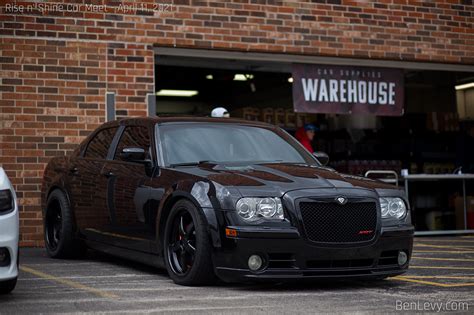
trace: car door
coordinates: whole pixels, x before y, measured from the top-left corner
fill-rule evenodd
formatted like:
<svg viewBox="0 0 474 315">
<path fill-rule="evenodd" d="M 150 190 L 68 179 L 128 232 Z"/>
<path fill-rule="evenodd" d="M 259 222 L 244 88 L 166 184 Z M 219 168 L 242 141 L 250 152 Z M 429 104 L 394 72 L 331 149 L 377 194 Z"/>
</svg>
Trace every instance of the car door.
<svg viewBox="0 0 474 315">
<path fill-rule="evenodd" d="M 107 224 L 109 220 L 107 211 L 106 200 L 106 181 L 104 177 L 99 176 L 103 167 L 118 127 L 111 127 L 102 129 L 96 132 L 87 145 L 83 153 L 71 159 L 68 170 L 68 183 L 70 194 L 71 204 L 74 210 L 76 223 L 81 233 L 88 239 L 95 239 L 94 235 L 97 231 L 101 231 Z"/>
<path fill-rule="evenodd" d="M 148 125 L 131 125 L 125 127 L 119 138 L 118 143 L 112 158 L 106 162 L 101 175 L 107 179 L 107 208 L 109 213 L 110 221 L 109 231 L 115 245 L 145 252 L 149 252 L 150 244 L 153 239 L 154 221 L 150 218 L 149 197 L 150 189 L 148 185 L 151 179 L 152 160 L 151 137 L 150 131 Z M 135 149 L 138 148 L 143 149 L 145 153 L 145 159 L 149 161 L 148 163 L 131 161 L 123 157 L 122 153 L 124 149 Z"/>
</svg>

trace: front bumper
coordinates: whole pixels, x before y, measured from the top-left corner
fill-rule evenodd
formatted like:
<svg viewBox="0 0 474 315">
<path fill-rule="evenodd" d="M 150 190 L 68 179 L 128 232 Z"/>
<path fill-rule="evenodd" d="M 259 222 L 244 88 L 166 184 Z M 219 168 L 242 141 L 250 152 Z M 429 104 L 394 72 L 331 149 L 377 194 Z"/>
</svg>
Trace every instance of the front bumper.
<svg viewBox="0 0 474 315">
<path fill-rule="evenodd" d="M 8 265 L 4 266 L 0 266 L 0 281 L 9 280 L 18 277 L 18 266 L 17 268 L 19 233 L 19 222 L 18 209 L 15 205 L 15 210 L 12 212 L 5 215 L 0 215 L 0 248 L 5 248 L 8 250 L 10 258 Z"/>
<path fill-rule="evenodd" d="M 273 228 L 264 229 L 260 228 L 231 227 L 237 231 L 237 238 L 227 238 L 220 249 L 215 251 L 214 258 L 215 271 L 218 277 L 227 282 L 242 281 L 303 279 L 324 278 L 373 277 L 381 277 L 392 276 L 404 273 L 408 268 L 409 260 L 404 266 L 399 266 L 397 262 L 398 252 L 403 249 L 411 259 L 414 230 L 412 225 L 391 228 L 383 228 L 376 241 L 366 245 L 351 245 L 317 246 L 303 239 L 296 228 L 277 229 Z M 248 259 L 252 254 L 257 254 L 264 258 L 264 267 L 259 271 L 253 272 L 248 267 Z"/>
</svg>

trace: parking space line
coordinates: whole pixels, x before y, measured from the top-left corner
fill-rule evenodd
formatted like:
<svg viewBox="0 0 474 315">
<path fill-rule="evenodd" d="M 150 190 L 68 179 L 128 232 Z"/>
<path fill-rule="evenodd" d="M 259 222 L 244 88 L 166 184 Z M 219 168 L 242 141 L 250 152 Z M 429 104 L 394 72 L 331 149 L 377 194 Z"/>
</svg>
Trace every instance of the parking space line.
<svg viewBox="0 0 474 315">
<path fill-rule="evenodd" d="M 41 278 L 59 283 L 70 287 L 76 289 L 92 293 L 98 296 L 105 298 L 118 298 L 118 296 L 114 294 L 98 289 L 87 286 L 80 283 L 69 280 L 49 274 L 43 272 L 23 265 L 24 266 L 20 266 L 20 270 L 34 275 Z"/>
<path fill-rule="evenodd" d="M 436 275 L 422 276 L 411 275 L 407 276 L 402 276 L 407 278 L 422 279 L 453 279 L 470 280 L 474 280 L 474 275 L 472 276 L 434 276 Z"/>
<path fill-rule="evenodd" d="M 460 239 L 449 240 L 443 239 L 426 239 L 422 240 L 415 240 L 416 243 L 427 241 L 425 242 L 434 242 L 449 243 L 451 244 L 456 243 L 474 243 L 474 240 L 470 240 L 464 239 L 460 240 Z"/>
<path fill-rule="evenodd" d="M 65 276 L 60 278 L 65 279 L 95 279 L 102 278 L 106 279 L 121 278 L 149 278 L 155 282 L 172 282 L 172 280 L 166 279 L 156 279 L 156 275 L 152 274 L 148 275 L 138 274 L 121 274 L 117 275 L 105 275 L 107 276 L 101 275 L 79 276 Z M 45 279 L 39 277 L 37 278 L 18 279 L 18 281 L 28 281 L 43 280 Z"/>
<path fill-rule="evenodd" d="M 206 306 L 184 307 L 166 307 L 154 308 L 145 310 L 141 309 L 135 310 L 118 310 L 102 312 L 99 313 L 106 314 L 137 314 L 145 314 L 166 313 L 181 312 L 185 313 L 188 312 L 193 312 L 206 313 L 206 311 L 217 311 L 218 313 L 222 313 L 218 311 L 227 310 L 235 310 L 231 313 L 241 314 L 239 313 L 243 312 L 238 310 L 246 310 L 250 309 L 254 311 L 264 309 L 275 308 L 275 306 L 267 305 L 252 305 L 230 306 Z"/>
<path fill-rule="evenodd" d="M 408 268 L 413 269 L 438 269 L 457 270 L 474 270 L 474 267 L 463 267 L 445 266 L 422 266 L 412 265 Z"/>
<path fill-rule="evenodd" d="M 410 257 L 413 259 L 426 260 L 443 261 L 451 261 L 468 262 L 474 262 L 474 259 L 455 258 L 446 258 L 428 257 L 423 257 L 414 256 Z"/>
<path fill-rule="evenodd" d="M 417 247 L 427 247 L 436 248 L 447 249 L 466 250 L 473 250 L 474 248 L 473 246 L 455 246 L 439 245 L 427 244 L 417 243 L 413 246 L 416 248 Z"/>
<path fill-rule="evenodd" d="M 413 279 L 413 278 L 406 276 L 395 276 L 397 277 L 390 278 L 388 279 L 415 283 L 420 284 L 422 284 L 434 286 L 447 288 L 458 287 L 474 286 L 474 283 L 459 283 L 449 284 L 441 283 L 430 281 Z"/>
<path fill-rule="evenodd" d="M 474 249 L 474 246 L 460 245 L 454 245 L 456 244 L 450 245 L 443 245 L 424 243 L 415 243 L 414 246 L 417 247 L 424 247 L 443 248 L 450 249 L 455 248 L 459 248 L 467 250 L 471 250 Z"/>
<path fill-rule="evenodd" d="M 448 243 L 461 242 L 470 243 L 474 243 L 474 240 L 466 239 L 462 239 L 459 237 L 452 239 L 430 238 L 415 238 L 415 242 L 425 242 L 425 241 L 429 242 L 433 241 L 434 242 Z"/>
<path fill-rule="evenodd" d="M 413 253 L 439 253 L 456 254 L 469 254 L 474 253 L 474 251 L 449 251 L 443 250 L 439 251 L 421 250 L 413 250 Z"/>
</svg>

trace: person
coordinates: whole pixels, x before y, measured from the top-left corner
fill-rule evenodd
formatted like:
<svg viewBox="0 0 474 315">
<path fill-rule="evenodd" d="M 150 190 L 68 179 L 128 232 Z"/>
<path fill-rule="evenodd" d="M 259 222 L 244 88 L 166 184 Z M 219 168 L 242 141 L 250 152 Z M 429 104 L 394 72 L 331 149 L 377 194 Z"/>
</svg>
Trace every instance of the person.
<svg viewBox="0 0 474 315">
<path fill-rule="evenodd" d="M 211 117 L 218 118 L 229 118 L 230 116 L 229 112 L 225 108 L 221 107 L 216 107 L 218 108 L 214 108 L 211 113 Z"/>
<path fill-rule="evenodd" d="M 312 141 L 315 135 L 315 131 L 318 130 L 316 126 L 312 124 L 305 124 L 304 126 L 299 128 L 296 132 L 296 138 L 310 153 L 314 153 L 315 152 L 312 145 Z"/>
</svg>

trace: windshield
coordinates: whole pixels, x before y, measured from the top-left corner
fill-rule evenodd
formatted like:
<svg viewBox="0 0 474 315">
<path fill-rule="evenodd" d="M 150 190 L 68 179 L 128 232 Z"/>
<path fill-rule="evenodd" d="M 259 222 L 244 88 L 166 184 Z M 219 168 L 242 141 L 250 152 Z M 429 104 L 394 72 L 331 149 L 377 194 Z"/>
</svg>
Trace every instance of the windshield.
<svg viewBox="0 0 474 315">
<path fill-rule="evenodd" d="M 197 163 L 206 161 L 222 163 L 270 163 L 274 162 L 283 163 L 303 163 L 316 164 L 316 160 L 290 137 L 284 133 L 279 134 L 269 129 L 253 126 L 225 123 L 172 123 L 159 125 L 159 133 L 161 141 L 162 156 L 166 165 L 171 166 L 177 164 Z"/>
</svg>

